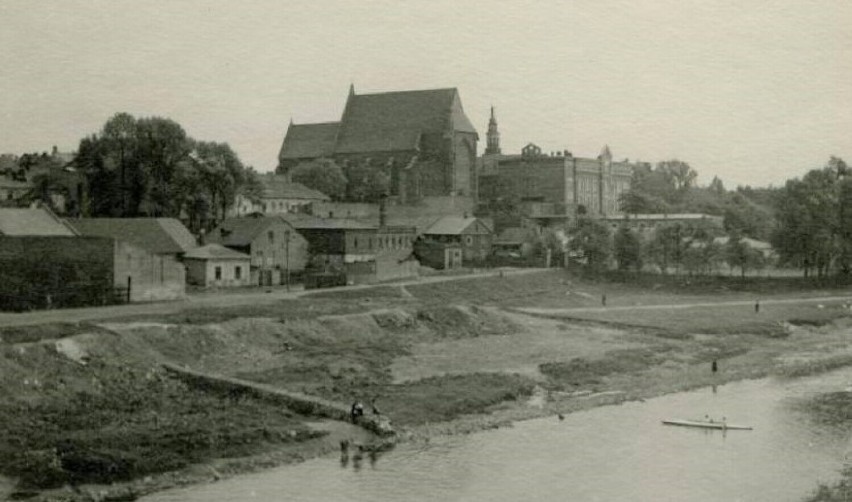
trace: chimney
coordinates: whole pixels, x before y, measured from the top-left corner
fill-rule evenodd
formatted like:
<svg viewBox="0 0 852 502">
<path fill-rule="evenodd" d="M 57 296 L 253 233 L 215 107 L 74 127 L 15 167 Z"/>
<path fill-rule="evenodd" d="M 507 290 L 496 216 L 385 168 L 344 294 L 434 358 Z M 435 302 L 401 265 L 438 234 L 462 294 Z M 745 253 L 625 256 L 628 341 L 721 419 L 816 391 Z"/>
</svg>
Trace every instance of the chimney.
<svg viewBox="0 0 852 502">
<path fill-rule="evenodd" d="M 386 200 L 386 196 L 380 196 L 379 207 L 379 227 L 382 228 L 387 226 L 387 217 Z"/>
</svg>

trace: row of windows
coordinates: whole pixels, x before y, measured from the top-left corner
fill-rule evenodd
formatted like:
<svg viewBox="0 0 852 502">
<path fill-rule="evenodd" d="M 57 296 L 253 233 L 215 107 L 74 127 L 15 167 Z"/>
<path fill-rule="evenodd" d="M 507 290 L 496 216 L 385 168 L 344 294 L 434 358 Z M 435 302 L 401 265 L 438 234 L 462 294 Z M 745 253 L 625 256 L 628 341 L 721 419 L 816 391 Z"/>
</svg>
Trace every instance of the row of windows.
<svg viewBox="0 0 852 502">
<path fill-rule="evenodd" d="M 374 246 L 378 249 L 399 249 L 405 247 L 410 247 L 413 243 L 413 237 L 407 236 L 385 236 L 375 238 L 371 237 L 361 240 L 360 243 L 365 244 L 367 250 L 372 250 Z M 355 236 L 353 239 L 353 246 L 356 250 L 359 246 L 359 239 Z"/>
<path fill-rule="evenodd" d="M 234 271 L 234 280 L 238 280 L 242 279 L 242 266 L 235 266 Z M 214 271 L 215 280 L 222 280 L 222 266 L 215 266 Z"/>
</svg>

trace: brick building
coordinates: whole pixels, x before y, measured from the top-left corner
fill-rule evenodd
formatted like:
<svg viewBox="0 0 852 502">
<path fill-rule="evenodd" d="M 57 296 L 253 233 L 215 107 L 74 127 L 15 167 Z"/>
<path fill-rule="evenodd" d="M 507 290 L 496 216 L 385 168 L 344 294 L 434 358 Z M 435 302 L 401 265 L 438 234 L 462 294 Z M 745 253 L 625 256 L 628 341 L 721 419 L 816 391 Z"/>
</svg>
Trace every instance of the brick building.
<svg viewBox="0 0 852 502">
<path fill-rule="evenodd" d="M 526 145 L 519 154 L 501 154 L 496 120 L 492 109 L 489 125 L 486 150 L 478 165 L 478 200 L 482 203 L 492 203 L 499 200 L 515 203 L 536 203 L 540 218 L 566 215 L 572 217 L 584 214 L 601 216 L 620 214 L 619 197 L 629 189 L 635 163 L 614 161 L 609 147 L 605 146 L 596 158 L 575 157 L 567 151 L 545 153 L 533 143 Z"/>
<path fill-rule="evenodd" d="M 383 171 L 391 178 L 390 195 L 404 203 L 431 196 L 455 195 L 471 197 L 475 192 L 475 170 L 478 134 L 464 112 L 458 92 L 456 88 L 364 94 L 357 94 L 351 86 L 340 122 L 289 125 L 280 151 L 278 173 L 285 174 L 301 162 L 324 157 L 333 159 L 341 166 L 351 162 L 363 162 Z"/>
<path fill-rule="evenodd" d="M 311 267 L 314 272 L 343 272 L 349 284 L 369 283 L 417 276 L 419 264 L 412 257 L 413 243 L 416 232 L 413 227 L 384 225 L 380 218 L 379 226 L 371 222 L 351 219 L 320 218 L 306 215 L 289 215 L 284 217 L 305 237 L 310 244 Z"/>
</svg>

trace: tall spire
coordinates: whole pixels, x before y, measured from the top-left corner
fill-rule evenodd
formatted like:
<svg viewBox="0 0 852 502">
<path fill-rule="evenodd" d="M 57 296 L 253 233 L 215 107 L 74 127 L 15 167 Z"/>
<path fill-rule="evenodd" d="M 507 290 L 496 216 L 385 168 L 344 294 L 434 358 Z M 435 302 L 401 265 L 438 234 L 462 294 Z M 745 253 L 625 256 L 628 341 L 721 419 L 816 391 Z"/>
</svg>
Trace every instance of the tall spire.
<svg viewBox="0 0 852 502">
<path fill-rule="evenodd" d="M 349 95 L 351 96 L 355 94 L 354 83 L 350 83 Z"/>
<path fill-rule="evenodd" d="M 501 154 L 500 145 L 500 136 L 493 106 L 491 106 L 491 114 L 489 120 L 486 141 L 487 139 L 485 154 Z"/>
</svg>

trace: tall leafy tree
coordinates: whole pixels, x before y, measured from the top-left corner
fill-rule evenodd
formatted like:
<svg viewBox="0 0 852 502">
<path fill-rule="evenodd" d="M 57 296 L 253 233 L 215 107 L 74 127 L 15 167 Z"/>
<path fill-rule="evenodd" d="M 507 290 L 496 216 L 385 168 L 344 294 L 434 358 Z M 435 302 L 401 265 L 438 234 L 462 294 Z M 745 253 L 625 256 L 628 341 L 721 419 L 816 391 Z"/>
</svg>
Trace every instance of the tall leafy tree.
<svg viewBox="0 0 852 502">
<path fill-rule="evenodd" d="M 612 245 L 610 231 L 608 226 L 596 220 L 589 218 L 579 218 L 577 228 L 569 242 L 569 249 L 576 255 L 585 261 L 588 266 L 594 270 L 603 270 L 608 266 L 610 258 L 612 254 Z"/>
<path fill-rule="evenodd" d="M 308 187 L 319 191 L 327 195 L 334 200 L 344 200 L 346 196 L 347 179 L 342 170 L 333 160 L 327 159 L 317 159 L 310 161 L 301 163 L 295 167 L 291 173 L 291 179 Z"/>
<path fill-rule="evenodd" d="M 637 271 L 642 268 L 642 248 L 641 241 L 638 235 L 635 231 L 629 229 L 626 225 L 622 225 L 615 234 L 613 241 L 613 247 L 614 257 L 618 265 L 619 270 L 632 270 Z"/>
<path fill-rule="evenodd" d="M 779 253 L 782 262 L 802 268 L 806 277 L 814 273 L 819 277 L 827 275 L 838 258 L 843 259 L 847 243 L 844 236 L 848 234 L 847 212 L 840 202 L 847 197 L 852 199 L 852 193 L 848 192 L 846 168 L 842 160 L 832 157 L 827 166 L 821 169 L 809 171 L 802 179 L 788 180 L 778 199 L 778 227 L 773 236 L 773 245 Z M 841 264 L 840 269 L 848 268 Z"/>
<path fill-rule="evenodd" d="M 345 176 L 347 180 L 346 195 L 347 200 L 355 202 L 376 202 L 383 196 L 389 194 L 390 186 L 390 177 L 380 167 L 371 165 L 365 162 L 356 162 L 347 166 L 345 172 Z"/>
</svg>

